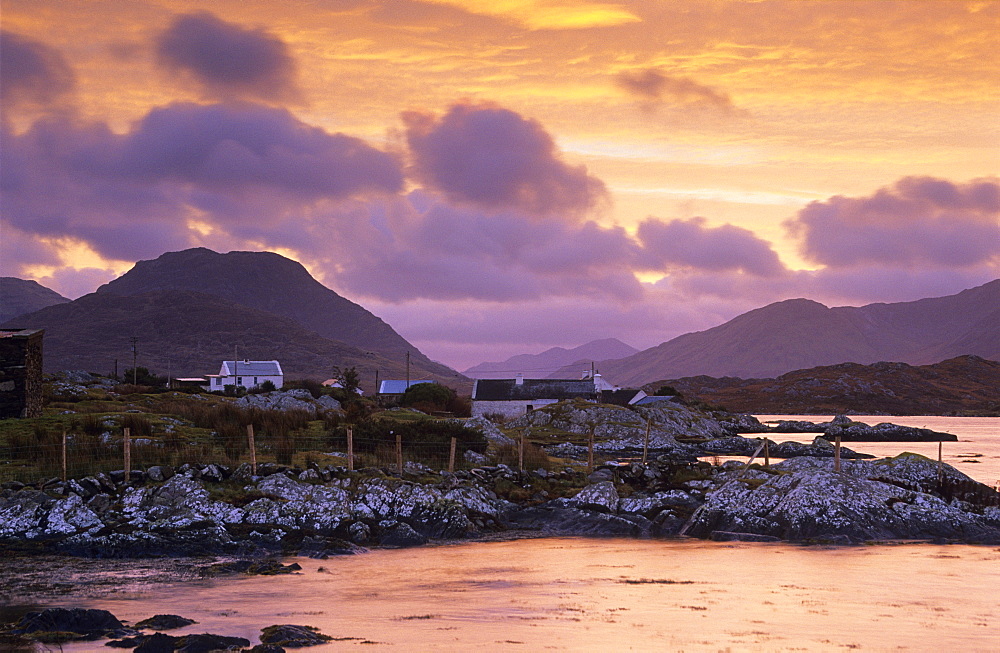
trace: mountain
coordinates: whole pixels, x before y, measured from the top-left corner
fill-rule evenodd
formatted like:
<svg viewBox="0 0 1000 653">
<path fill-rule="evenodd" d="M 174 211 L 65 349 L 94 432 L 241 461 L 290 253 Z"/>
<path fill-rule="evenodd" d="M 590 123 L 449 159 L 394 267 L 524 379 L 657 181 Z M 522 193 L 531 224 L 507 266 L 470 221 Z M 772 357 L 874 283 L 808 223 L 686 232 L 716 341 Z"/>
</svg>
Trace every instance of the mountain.
<svg viewBox="0 0 1000 653">
<path fill-rule="evenodd" d="M 878 362 L 872 365 L 849 363 L 792 371 L 776 378 L 762 379 L 716 378 L 700 376 L 650 383 L 646 389 L 651 392 L 663 385 L 669 385 L 687 397 L 722 406 L 731 411 L 764 414 L 838 414 L 842 413 L 907 415 L 974 414 L 1000 415 L 1000 363 L 975 356 L 961 356 L 930 365 L 914 366 L 903 363 Z"/>
<path fill-rule="evenodd" d="M 524 354 L 513 356 L 502 362 L 484 362 L 465 370 L 464 374 L 472 378 L 487 379 L 512 378 L 518 373 L 522 373 L 529 377 L 545 378 L 560 368 L 572 365 L 576 369 L 569 378 L 576 378 L 584 368 L 589 369 L 591 363 L 595 361 L 629 356 L 640 351 L 614 338 L 609 338 L 592 341 L 571 349 L 554 347 L 538 354 Z"/>
<path fill-rule="evenodd" d="M 361 349 L 326 338 L 291 319 L 207 294 L 175 290 L 159 290 L 135 295 L 123 295 L 107 292 L 91 293 L 72 302 L 54 305 L 18 318 L 17 325 L 29 328 L 45 328 L 44 367 L 46 372 L 68 369 L 79 369 L 108 374 L 117 367 L 121 371 L 132 366 L 131 336 L 137 337 L 138 365 L 172 376 L 196 376 L 217 372 L 223 359 L 232 360 L 234 353 L 241 359 L 278 359 L 288 378 L 328 379 L 334 366 L 357 367 L 366 391 L 373 389 L 376 368 L 383 378 L 405 378 L 405 360 Z M 455 372 L 440 374 L 411 360 L 411 375 L 415 378 L 432 378 L 454 386 L 465 380 Z"/>
<path fill-rule="evenodd" d="M 33 312 L 51 305 L 68 302 L 70 300 L 32 280 L 24 280 L 12 277 L 0 277 L 0 323 L 6 322 L 21 315 Z"/>
<path fill-rule="evenodd" d="M 966 353 L 1000 360 L 1000 279 L 950 296 L 895 303 L 880 303 L 859 307 L 831 307 L 806 299 L 790 299 L 747 312 L 715 328 L 683 335 L 628 357 L 598 362 L 598 369 L 613 383 L 636 386 L 662 379 L 702 375 L 747 378 L 773 377 L 795 370 L 847 362 L 867 364 L 883 361 L 898 361 L 914 365 L 927 364 Z"/>
<path fill-rule="evenodd" d="M 436 378 L 456 378 L 455 371 L 428 358 L 382 320 L 361 306 L 340 296 L 314 279 L 301 264 L 275 253 L 237 251 L 221 254 L 205 248 L 195 248 L 177 252 L 168 252 L 153 260 L 140 261 L 124 275 L 98 288 L 97 294 L 127 296 L 169 290 L 196 292 L 217 297 L 249 308 L 268 312 L 297 322 L 300 326 L 321 336 L 399 362 L 405 371 L 406 355 L 410 354 L 412 379 L 420 375 Z M 267 359 L 279 357 L 267 354 Z"/>
</svg>

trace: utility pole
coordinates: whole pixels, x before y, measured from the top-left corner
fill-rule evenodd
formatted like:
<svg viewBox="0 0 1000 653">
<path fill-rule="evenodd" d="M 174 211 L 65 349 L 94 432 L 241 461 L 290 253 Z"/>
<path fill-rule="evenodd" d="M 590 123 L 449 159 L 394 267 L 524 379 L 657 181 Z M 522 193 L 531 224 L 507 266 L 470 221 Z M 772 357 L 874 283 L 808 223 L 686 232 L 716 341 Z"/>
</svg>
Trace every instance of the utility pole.
<svg viewBox="0 0 1000 653">
<path fill-rule="evenodd" d="M 410 353 L 408 350 L 406 353 L 406 384 L 405 389 L 408 390 L 410 386 Z"/>
<path fill-rule="evenodd" d="M 133 358 L 133 385 L 137 385 L 137 347 L 138 337 L 132 336 L 130 338 L 132 350 Z"/>
<path fill-rule="evenodd" d="M 379 396 L 379 373 L 381 371 L 377 368 L 375 371 L 375 399 L 377 403 Z"/>
</svg>

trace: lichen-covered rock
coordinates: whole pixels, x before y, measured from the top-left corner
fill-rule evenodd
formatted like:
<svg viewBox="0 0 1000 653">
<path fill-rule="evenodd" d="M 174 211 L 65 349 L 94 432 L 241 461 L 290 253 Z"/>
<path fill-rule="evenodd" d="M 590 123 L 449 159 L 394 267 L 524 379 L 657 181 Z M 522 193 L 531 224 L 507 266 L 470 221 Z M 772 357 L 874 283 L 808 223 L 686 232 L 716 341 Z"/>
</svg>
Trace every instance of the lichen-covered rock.
<svg viewBox="0 0 1000 653">
<path fill-rule="evenodd" d="M 317 404 L 308 390 L 301 389 L 285 390 L 246 395 L 236 400 L 235 404 L 242 408 L 256 408 L 264 410 L 273 410 L 284 411 L 299 410 L 307 412 L 313 415 L 317 413 Z"/>
<path fill-rule="evenodd" d="M 500 446 L 516 444 L 513 439 L 503 434 L 500 430 L 494 423 L 482 416 L 478 416 L 463 420 L 450 420 L 468 428 L 476 430 L 482 433 L 490 443 Z"/>
<path fill-rule="evenodd" d="M 593 510 L 615 514 L 618 510 L 619 496 L 612 481 L 603 481 L 589 485 L 567 501 L 568 505 L 588 510 Z"/>
<path fill-rule="evenodd" d="M 936 464 L 925 458 L 911 454 L 881 461 L 854 461 L 844 465 L 841 472 L 833 472 L 831 460 L 812 458 L 796 458 L 774 466 L 778 473 L 772 475 L 754 471 L 742 479 L 733 478 L 708 496 L 706 502 L 693 516 L 686 529 L 688 535 L 710 538 L 715 531 L 759 534 L 794 541 L 858 541 L 896 539 L 938 539 L 993 543 L 1000 542 L 1000 522 L 986 513 L 968 509 L 959 502 L 949 502 L 931 493 L 937 482 Z M 961 475 L 950 468 L 947 475 Z"/>
</svg>

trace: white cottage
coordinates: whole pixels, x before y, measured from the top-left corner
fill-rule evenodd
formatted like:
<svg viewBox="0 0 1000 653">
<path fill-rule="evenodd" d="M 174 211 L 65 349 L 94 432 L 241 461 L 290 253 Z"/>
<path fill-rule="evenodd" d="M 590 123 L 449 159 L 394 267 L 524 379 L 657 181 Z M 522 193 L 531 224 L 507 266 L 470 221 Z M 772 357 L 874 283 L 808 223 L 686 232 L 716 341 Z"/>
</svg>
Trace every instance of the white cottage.
<svg viewBox="0 0 1000 653">
<path fill-rule="evenodd" d="M 272 382 L 276 388 L 280 389 L 283 385 L 283 373 L 280 364 L 277 360 L 263 361 L 237 360 L 229 360 L 222 363 L 219 374 L 215 375 L 205 375 L 209 382 L 208 391 L 223 391 L 226 385 L 241 386 L 248 389 L 259 386 L 268 381 Z"/>
</svg>

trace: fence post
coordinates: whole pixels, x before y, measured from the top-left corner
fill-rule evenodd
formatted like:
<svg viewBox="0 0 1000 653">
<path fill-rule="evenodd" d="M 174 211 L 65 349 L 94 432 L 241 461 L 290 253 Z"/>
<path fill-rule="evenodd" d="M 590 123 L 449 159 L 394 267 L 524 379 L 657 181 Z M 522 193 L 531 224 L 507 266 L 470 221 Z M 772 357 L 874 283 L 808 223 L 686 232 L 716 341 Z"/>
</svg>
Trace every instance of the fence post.
<svg viewBox="0 0 1000 653">
<path fill-rule="evenodd" d="M 63 429 L 62 434 L 62 480 L 65 484 L 68 478 L 67 473 L 67 434 L 65 429 Z"/>
<path fill-rule="evenodd" d="M 353 427 L 348 425 L 347 430 L 347 466 L 349 471 L 353 471 L 354 469 L 353 437 Z"/>
<path fill-rule="evenodd" d="M 594 466 L 594 451 L 595 427 L 591 426 L 589 431 L 588 448 L 588 468 L 590 472 L 593 472 Z"/>
<path fill-rule="evenodd" d="M 939 440 L 937 473 L 938 479 L 938 484 L 940 487 L 943 483 L 943 441 Z"/>
<path fill-rule="evenodd" d="M 253 425 L 251 424 L 247 424 L 248 444 L 251 460 L 251 471 L 253 476 L 257 476 L 257 464 L 255 446 L 255 441 Z"/>
<path fill-rule="evenodd" d="M 646 428 L 643 447 L 642 463 L 644 466 L 647 462 L 648 451 L 650 435 L 651 423 L 651 419 L 647 418 L 646 422 Z"/>
<path fill-rule="evenodd" d="M 835 451 L 834 472 L 841 472 L 841 437 L 837 435 L 835 442 Z"/>
<path fill-rule="evenodd" d="M 764 450 L 765 468 L 770 468 L 769 451 L 769 442 L 765 437 L 764 446 Z"/>
<path fill-rule="evenodd" d="M 524 444 L 525 440 L 523 432 L 519 438 L 518 445 L 518 467 L 520 471 L 524 471 Z"/>
<path fill-rule="evenodd" d="M 449 474 L 454 472 L 455 465 L 456 447 L 457 441 L 455 437 L 452 437 L 450 441 L 450 450 L 448 468 Z"/>
<path fill-rule="evenodd" d="M 130 481 L 131 463 L 131 445 L 130 428 L 125 426 L 123 435 L 124 453 L 124 460 L 125 482 L 127 485 Z"/>
<path fill-rule="evenodd" d="M 403 472 L 403 463 L 402 450 L 401 435 L 396 433 L 396 449 L 397 467 L 399 475 L 402 476 Z"/>
</svg>

